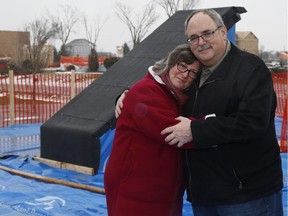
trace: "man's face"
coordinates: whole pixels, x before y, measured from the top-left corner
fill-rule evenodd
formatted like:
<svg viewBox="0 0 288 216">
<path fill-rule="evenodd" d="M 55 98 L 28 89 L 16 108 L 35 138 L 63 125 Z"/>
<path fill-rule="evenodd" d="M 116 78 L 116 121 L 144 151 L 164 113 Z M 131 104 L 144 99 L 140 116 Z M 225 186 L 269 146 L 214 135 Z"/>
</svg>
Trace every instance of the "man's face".
<svg viewBox="0 0 288 216">
<path fill-rule="evenodd" d="M 216 23 L 207 15 L 201 12 L 199 12 L 190 19 L 186 30 L 188 38 L 190 38 L 190 46 L 191 50 L 201 63 L 206 66 L 211 66 L 217 63 L 224 54 L 226 47 L 226 43 L 227 31 L 225 26 L 216 26 Z"/>
</svg>

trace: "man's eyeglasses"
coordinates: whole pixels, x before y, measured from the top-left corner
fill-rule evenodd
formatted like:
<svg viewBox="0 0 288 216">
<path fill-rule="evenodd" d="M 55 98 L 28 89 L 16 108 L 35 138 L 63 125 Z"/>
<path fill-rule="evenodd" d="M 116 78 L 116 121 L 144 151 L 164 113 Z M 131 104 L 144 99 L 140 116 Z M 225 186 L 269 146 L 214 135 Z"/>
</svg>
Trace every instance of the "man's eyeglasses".
<svg viewBox="0 0 288 216">
<path fill-rule="evenodd" d="M 188 73 L 189 77 L 194 78 L 196 78 L 198 70 L 197 72 L 197 70 L 189 69 L 187 67 L 184 63 L 178 62 L 177 64 L 177 68 L 180 72 L 184 73 L 188 71 Z"/>
<path fill-rule="evenodd" d="M 200 36 L 204 41 L 208 41 L 213 39 L 214 37 L 214 33 L 222 27 L 223 26 L 219 26 L 213 31 L 207 31 L 205 32 L 201 35 L 194 35 L 187 39 L 188 42 L 192 45 L 198 44 Z"/>
</svg>

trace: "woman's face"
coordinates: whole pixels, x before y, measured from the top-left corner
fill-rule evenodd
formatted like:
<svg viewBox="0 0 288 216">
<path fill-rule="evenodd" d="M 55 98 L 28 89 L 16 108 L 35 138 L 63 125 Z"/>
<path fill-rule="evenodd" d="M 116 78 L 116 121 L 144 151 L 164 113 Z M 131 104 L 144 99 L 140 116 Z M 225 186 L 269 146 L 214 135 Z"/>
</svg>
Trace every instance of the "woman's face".
<svg viewBox="0 0 288 216">
<path fill-rule="evenodd" d="M 200 68 L 200 63 L 199 61 L 195 61 L 191 64 L 187 64 L 183 62 L 179 62 L 170 69 L 169 73 L 169 77 L 173 86 L 176 88 L 180 89 L 178 90 L 183 90 L 190 86 L 192 82 L 196 77 L 196 75 Z"/>
</svg>

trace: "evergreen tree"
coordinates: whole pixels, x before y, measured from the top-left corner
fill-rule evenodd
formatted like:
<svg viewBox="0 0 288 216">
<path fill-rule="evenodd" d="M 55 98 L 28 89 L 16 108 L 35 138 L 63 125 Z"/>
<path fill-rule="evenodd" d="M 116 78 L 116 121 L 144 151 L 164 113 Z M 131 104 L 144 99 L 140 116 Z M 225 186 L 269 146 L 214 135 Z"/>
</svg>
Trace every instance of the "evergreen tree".
<svg viewBox="0 0 288 216">
<path fill-rule="evenodd" d="M 61 45 L 60 51 L 59 52 L 59 56 L 70 56 L 68 51 L 66 50 L 66 46 L 65 45 Z"/>
<path fill-rule="evenodd" d="M 59 53 L 55 47 L 54 48 L 54 62 L 60 62 L 60 51 Z"/>
<path fill-rule="evenodd" d="M 99 64 L 98 55 L 95 49 L 93 48 L 92 47 L 88 58 L 88 63 L 89 71 L 92 72 L 97 72 L 99 67 Z"/>
</svg>

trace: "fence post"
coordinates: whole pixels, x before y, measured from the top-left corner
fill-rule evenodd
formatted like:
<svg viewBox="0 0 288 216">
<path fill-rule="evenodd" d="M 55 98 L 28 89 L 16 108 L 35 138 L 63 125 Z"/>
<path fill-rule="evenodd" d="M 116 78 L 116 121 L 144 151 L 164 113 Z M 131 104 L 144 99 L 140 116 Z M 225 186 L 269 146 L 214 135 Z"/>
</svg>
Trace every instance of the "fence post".
<svg viewBox="0 0 288 216">
<path fill-rule="evenodd" d="M 71 73 L 71 95 L 70 99 L 74 98 L 76 93 L 75 84 L 75 77 L 76 75 L 75 70 L 72 70 Z"/>
<path fill-rule="evenodd" d="M 9 70 L 9 118 L 10 116 L 9 124 L 10 126 L 15 124 L 15 114 L 14 97 L 14 77 L 13 70 Z"/>
</svg>

